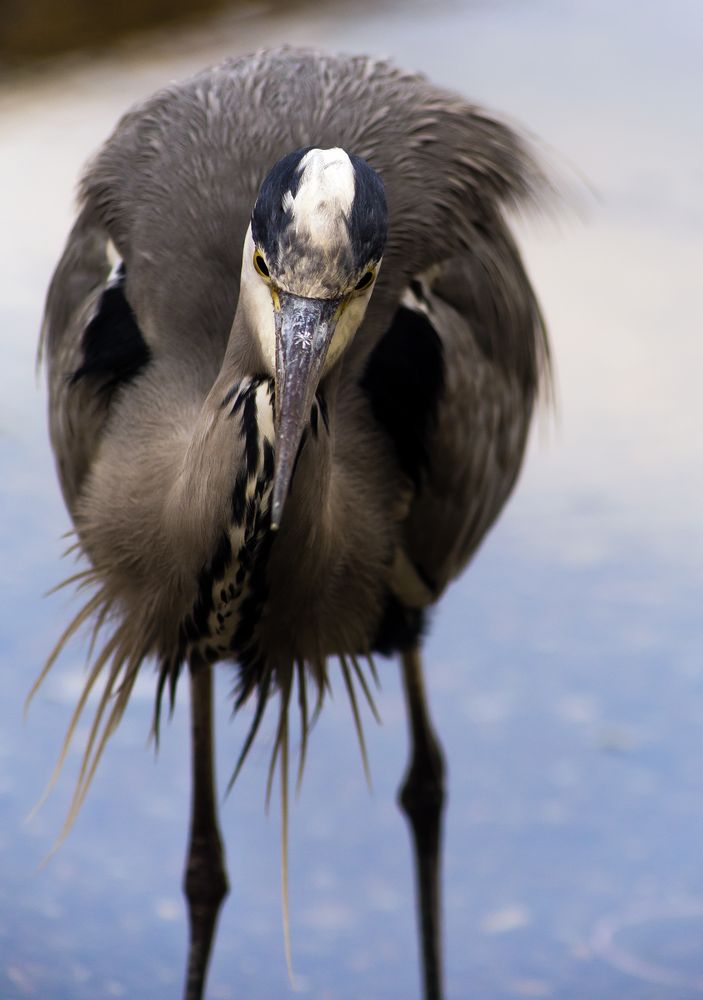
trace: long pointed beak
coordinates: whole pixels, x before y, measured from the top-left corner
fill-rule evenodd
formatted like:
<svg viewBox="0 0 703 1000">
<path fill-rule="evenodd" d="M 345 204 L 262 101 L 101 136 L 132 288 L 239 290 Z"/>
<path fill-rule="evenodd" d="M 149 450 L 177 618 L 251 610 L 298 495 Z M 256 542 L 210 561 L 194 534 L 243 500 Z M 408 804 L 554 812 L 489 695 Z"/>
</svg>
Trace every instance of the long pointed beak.
<svg viewBox="0 0 703 1000">
<path fill-rule="evenodd" d="M 271 526 L 274 530 L 279 527 L 285 502 L 289 491 L 298 451 L 304 430 L 308 423 L 312 402 L 320 380 L 328 348 L 337 322 L 340 300 L 328 300 L 308 298 L 278 292 L 280 307 L 275 313 L 276 357 L 275 391 L 276 401 L 276 443 Z"/>
</svg>

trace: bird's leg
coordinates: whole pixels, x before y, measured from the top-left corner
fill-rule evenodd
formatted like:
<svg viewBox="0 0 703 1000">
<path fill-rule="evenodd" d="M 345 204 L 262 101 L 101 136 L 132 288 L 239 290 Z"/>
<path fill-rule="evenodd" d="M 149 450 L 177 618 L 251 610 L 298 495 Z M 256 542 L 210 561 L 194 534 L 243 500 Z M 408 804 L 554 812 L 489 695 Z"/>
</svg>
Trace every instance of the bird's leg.
<svg viewBox="0 0 703 1000">
<path fill-rule="evenodd" d="M 413 843 L 415 867 L 421 954 L 425 1000 L 442 1000 L 442 976 L 440 876 L 440 858 L 442 823 L 442 812 L 445 796 L 444 780 L 445 768 L 442 750 L 431 724 L 425 691 L 419 650 L 414 648 L 402 653 L 402 676 L 410 727 L 411 753 L 409 766 L 399 792 L 399 804 L 408 817 Z"/>
<path fill-rule="evenodd" d="M 213 750 L 213 722 L 212 667 L 206 663 L 190 667 L 191 715 L 192 793 L 190 836 L 184 883 L 184 890 L 188 903 L 190 936 L 187 973 L 183 1000 L 202 1000 L 208 964 L 219 910 L 229 888 L 217 815 Z"/>
</svg>

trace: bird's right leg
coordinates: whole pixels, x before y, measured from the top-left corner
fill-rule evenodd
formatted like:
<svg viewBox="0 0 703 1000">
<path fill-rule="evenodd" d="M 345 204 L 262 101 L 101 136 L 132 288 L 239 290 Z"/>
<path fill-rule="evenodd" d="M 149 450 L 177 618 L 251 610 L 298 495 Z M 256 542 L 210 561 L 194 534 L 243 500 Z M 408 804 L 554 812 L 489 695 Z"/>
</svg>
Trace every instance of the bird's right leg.
<svg viewBox="0 0 703 1000">
<path fill-rule="evenodd" d="M 419 649 L 413 648 L 402 653 L 402 677 L 410 728 L 411 754 L 409 765 L 399 793 L 399 802 L 408 819 L 413 842 L 420 940 L 425 1000 L 442 1000 L 441 917 L 440 869 L 442 812 L 445 796 L 444 782 L 445 768 L 442 750 L 431 723 L 425 691 Z"/>
<path fill-rule="evenodd" d="M 184 1000 L 202 1000 L 210 954 L 219 910 L 229 888 L 217 815 L 213 747 L 213 669 L 210 664 L 201 663 L 190 667 L 192 783 L 191 819 L 189 847 L 184 880 L 184 891 L 188 902 L 190 937 Z"/>
</svg>

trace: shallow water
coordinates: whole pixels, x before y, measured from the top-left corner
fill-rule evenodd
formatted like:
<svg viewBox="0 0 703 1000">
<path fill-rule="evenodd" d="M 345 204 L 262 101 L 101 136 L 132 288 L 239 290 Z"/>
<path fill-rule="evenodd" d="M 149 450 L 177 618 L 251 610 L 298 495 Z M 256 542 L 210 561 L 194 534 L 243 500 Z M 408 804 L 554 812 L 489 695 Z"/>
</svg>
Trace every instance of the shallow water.
<svg viewBox="0 0 703 1000">
<path fill-rule="evenodd" d="M 68 595 L 40 596 L 68 571 L 59 558 L 68 523 L 56 486 L 33 365 L 43 294 L 71 220 L 71 193 L 79 168 L 130 101 L 227 53 L 286 41 L 389 54 L 529 126 L 580 211 L 521 226 L 523 246 L 553 333 L 560 415 L 539 427 L 518 492 L 468 573 L 450 590 L 435 617 L 426 652 L 432 705 L 451 768 L 445 863 L 447 997 L 684 1000 L 703 994 L 703 674 L 701 617 L 703 457 L 701 258 L 703 143 L 700 127 L 702 14 L 699 3 L 506 2 L 331 11 L 269 21 L 257 12 L 95 63 L 66 65 L 0 94 L 0 343 L 1 593 L 0 665 L 4 695 L 0 707 L 0 996 L 5 1000 L 178 995 L 186 937 L 180 886 L 188 802 L 187 721 L 183 697 L 164 735 L 158 760 L 147 746 L 153 684 L 146 677 L 107 753 L 73 833 L 45 867 L 36 870 L 62 825 L 79 757 L 76 749 L 46 806 L 29 824 L 23 822 L 50 772 L 81 680 L 86 648 L 73 644 L 22 724 L 23 697 L 73 606 Z M 300 991 L 321 1000 L 417 996 L 416 949 L 408 838 L 393 798 L 406 761 L 405 723 L 396 667 L 384 662 L 380 728 L 366 723 L 375 794 L 367 794 L 345 698 L 329 704 L 313 735 L 304 788 L 291 817 L 291 907 L 294 959 Z M 221 920 L 208 995 L 219 998 L 286 996 L 279 898 L 278 811 L 264 815 L 263 794 L 271 735 L 268 730 L 222 810 L 233 890 Z M 228 775 L 248 720 L 229 721 L 227 670 L 219 673 L 219 771 Z"/>
</svg>

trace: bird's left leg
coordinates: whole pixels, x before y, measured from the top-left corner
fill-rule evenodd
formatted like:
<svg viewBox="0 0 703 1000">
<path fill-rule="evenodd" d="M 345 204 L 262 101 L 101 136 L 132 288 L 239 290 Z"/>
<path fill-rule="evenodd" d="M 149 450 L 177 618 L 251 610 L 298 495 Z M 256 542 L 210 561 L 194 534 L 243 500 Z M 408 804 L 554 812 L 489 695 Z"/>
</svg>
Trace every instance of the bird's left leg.
<svg viewBox="0 0 703 1000">
<path fill-rule="evenodd" d="M 413 843 L 422 967 L 425 1000 L 442 1000 L 442 984 L 440 861 L 441 849 L 442 813 L 445 797 L 445 769 L 443 753 L 430 719 L 425 691 L 419 649 L 413 648 L 402 653 L 402 677 L 410 728 L 411 752 L 409 766 L 399 792 L 399 802 L 409 821 Z"/>
<path fill-rule="evenodd" d="M 191 819 L 189 847 L 184 880 L 184 890 L 188 903 L 190 933 L 188 963 L 183 1000 L 201 1000 L 204 994 L 205 979 L 219 911 L 229 888 L 217 815 L 213 750 L 213 669 L 210 664 L 190 665 L 192 783 Z"/>
</svg>

